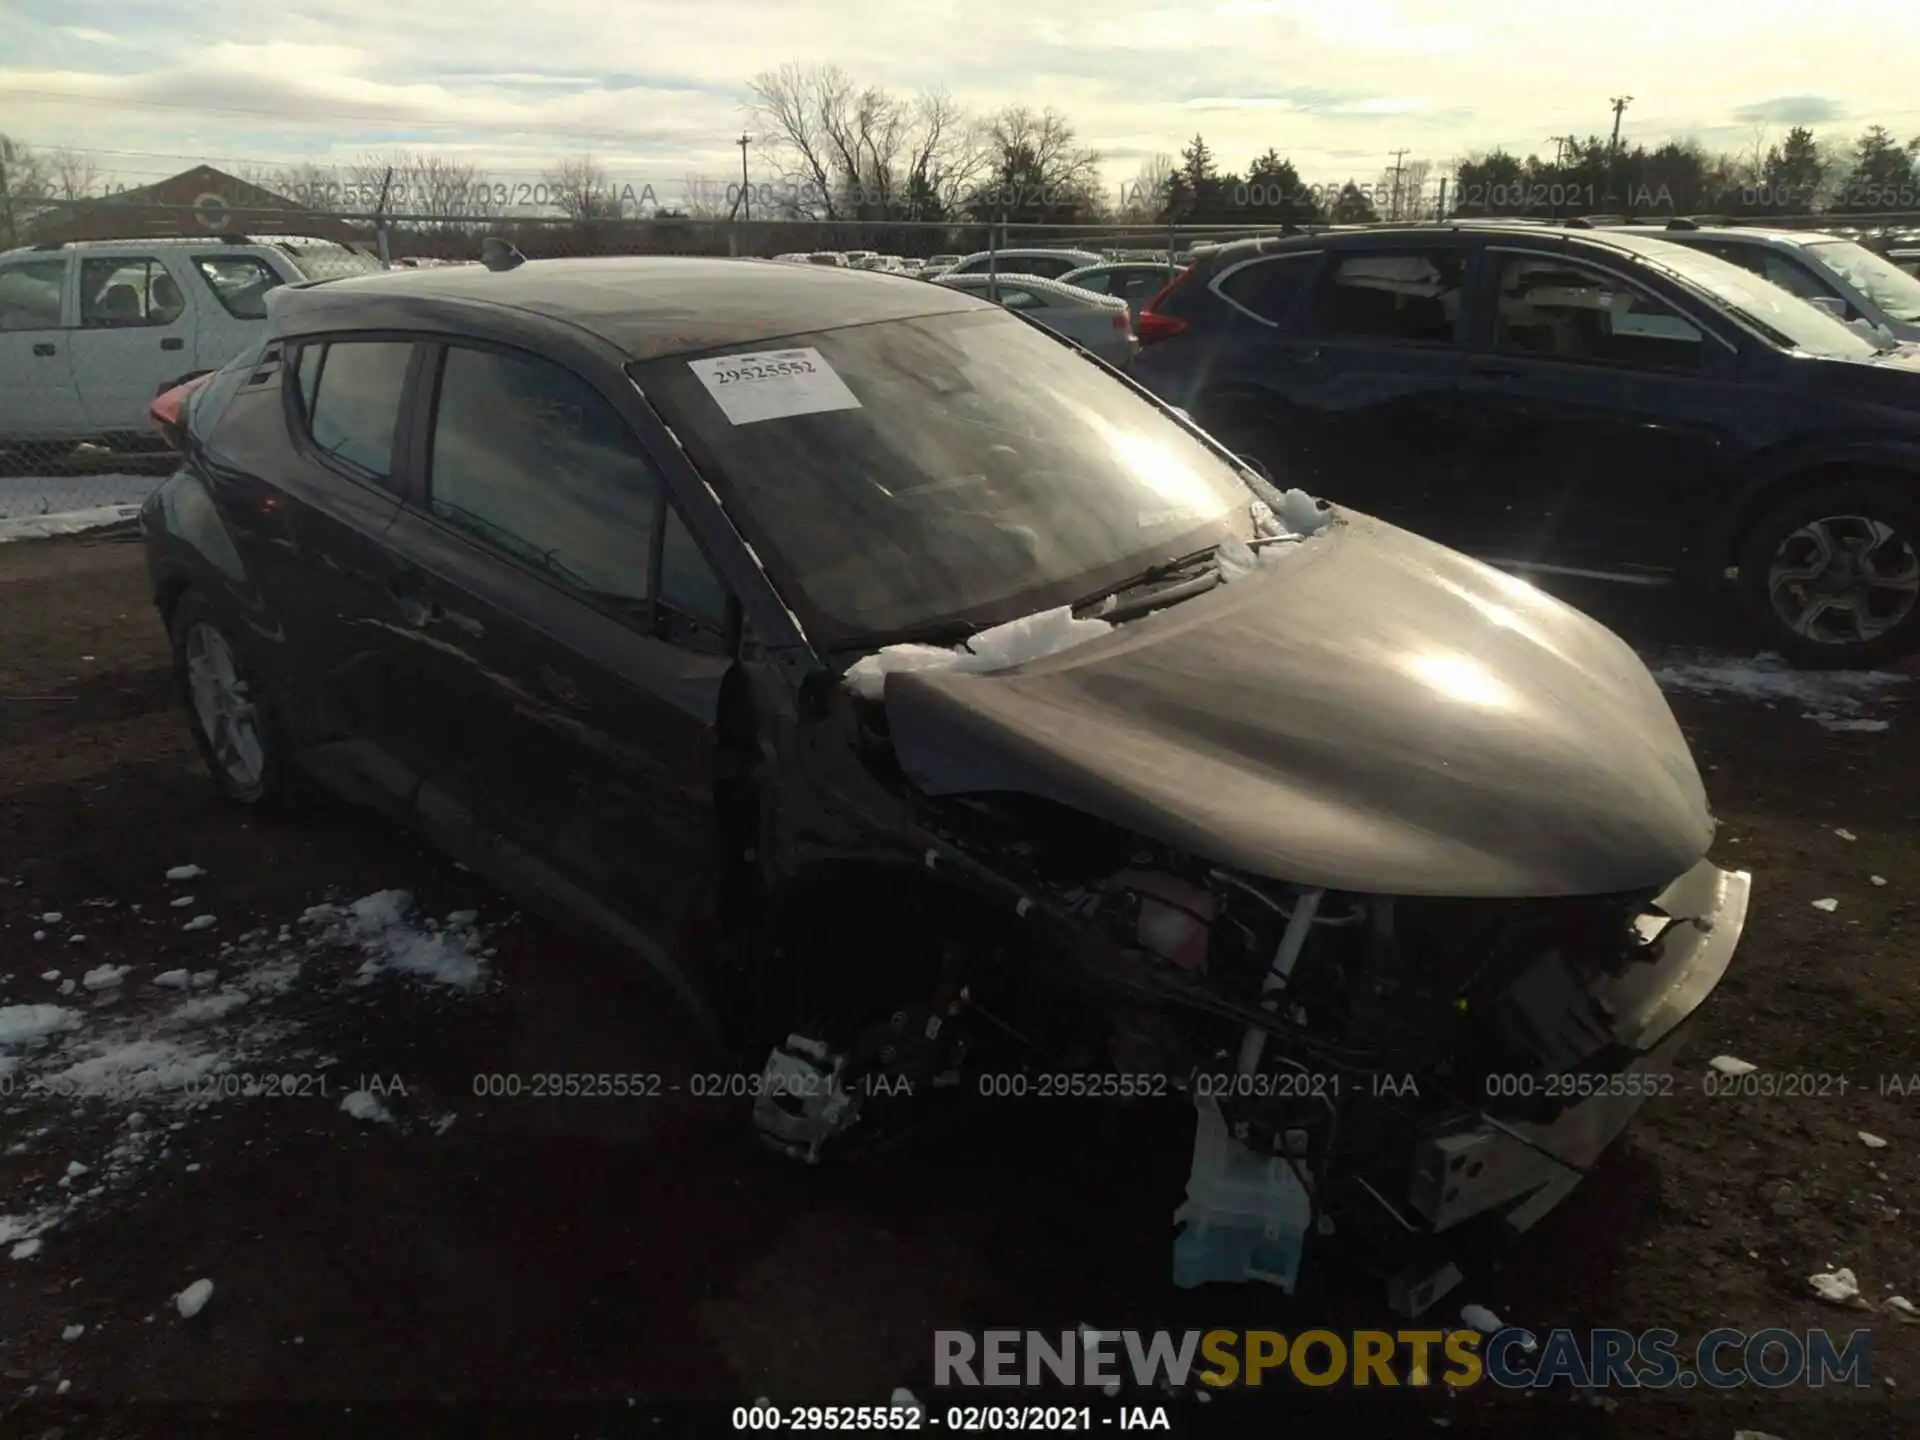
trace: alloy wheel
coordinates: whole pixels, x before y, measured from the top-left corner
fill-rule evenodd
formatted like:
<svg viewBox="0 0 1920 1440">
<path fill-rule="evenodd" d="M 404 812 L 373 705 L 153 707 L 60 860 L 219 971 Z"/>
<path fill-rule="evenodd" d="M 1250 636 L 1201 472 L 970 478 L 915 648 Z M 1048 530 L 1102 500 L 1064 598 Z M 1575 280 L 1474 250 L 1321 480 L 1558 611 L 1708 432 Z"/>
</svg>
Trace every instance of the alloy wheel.
<svg viewBox="0 0 1920 1440">
<path fill-rule="evenodd" d="M 243 791 L 259 786 L 265 774 L 265 753 L 259 714 L 225 636 L 215 626 L 201 621 L 188 632 L 185 649 L 188 680 L 194 710 L 218 764 L 228 780 Z"/>
<path fill-rule="evenodd" d="M 1907 621 L 1920 597 L 1920 559 L 1913 540 L 1885 522 L 1861 515 L 1836 515 L 1810 520 L 1785 536 L 1777 546 L 1769 564 L 1767 594 L 1777 616 L 1794 634 L 1818 644 L 1841 646 L 1871 641 Z"/>
</svg>

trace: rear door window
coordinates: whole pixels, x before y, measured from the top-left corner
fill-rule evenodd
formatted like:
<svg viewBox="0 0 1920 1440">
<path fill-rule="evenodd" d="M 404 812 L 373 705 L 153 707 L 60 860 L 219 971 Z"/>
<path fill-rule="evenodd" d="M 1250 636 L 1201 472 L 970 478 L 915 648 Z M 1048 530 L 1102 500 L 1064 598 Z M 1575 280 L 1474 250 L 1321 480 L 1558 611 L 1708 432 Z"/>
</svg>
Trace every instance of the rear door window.
<svg viewBox="0 0 1920 1440">
<path fill-rule="evenodd" d="M 394 441 L 414 345 L 404 341 L 336 341 L 301 347 L 298 374 L 309 438 L 324 455 L 386 485 L 394 474 Z"/>
<path fill-rule="evenodd" d="M 162 260 L 154 257 L 116 257 L 83 259 L 80 273 L 82 326 L 90 329 L 167 326 L 179 319 L 185 307 L 185 298 Z"/>
<path fill-rule="evenodd" d="M 1320 281 L 1315 296 L 1319 330 L 1331 338 L 1365 340 L 1395 344 L 1456 344 L 1460 337 L 1461 301 L 1465 267 L 1463 253 L 1453 250 L 1422 250 L 1339 254 Z"/>
</svg>

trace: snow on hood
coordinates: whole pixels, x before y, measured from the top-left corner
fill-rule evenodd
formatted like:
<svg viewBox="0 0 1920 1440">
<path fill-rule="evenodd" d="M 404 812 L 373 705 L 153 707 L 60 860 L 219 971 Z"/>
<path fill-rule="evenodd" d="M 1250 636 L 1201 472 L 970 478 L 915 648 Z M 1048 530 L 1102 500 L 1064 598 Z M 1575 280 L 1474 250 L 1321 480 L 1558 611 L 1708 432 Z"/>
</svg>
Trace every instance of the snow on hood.
<svg viewBox="0 0 1920 1440">
<path fill-rule="evenodd" d="M 1025 616 L 981 632 L 957 648 L 905 643 L 886 647 L 854 663 L 842 681 L 862 699 L 883 700 L 888 674 L 921 671 L 973 674 L 995 672 L 1042 659 L 1106 634 L 1114 627 L 1099 618 L 1076 618 L 1068 605 Z M 1279 511 L 1257 498 L 1250 507 L 1257 539 L 1264 542 L 1307 538 L 1334 524 L 1335 514 L 1315 497 L 1297 488 L 1281 493 Z M 1216 559 L 1224 582 L 1283 563 L 1287 546 L 1264 544 L 1258 551 L 1244 542 L 1232 539 L 1220 547 Z"/>
<path fill-rule="evenodd" d="M 1104 620 L 1076 618 L 1068 605 L 1022 617 L 978 633 L 962 646 L 951 648 L 913 644 L 891 645 L 858 661 L 847 671 L 843 682 L 862 698 L 883 700 L 889 674 L 910 671 L 939 670 L 957 673 L 983 673 L 1005 669 L 1042 658 L 1108 633 L 1113 627 Z"/>
</svg>

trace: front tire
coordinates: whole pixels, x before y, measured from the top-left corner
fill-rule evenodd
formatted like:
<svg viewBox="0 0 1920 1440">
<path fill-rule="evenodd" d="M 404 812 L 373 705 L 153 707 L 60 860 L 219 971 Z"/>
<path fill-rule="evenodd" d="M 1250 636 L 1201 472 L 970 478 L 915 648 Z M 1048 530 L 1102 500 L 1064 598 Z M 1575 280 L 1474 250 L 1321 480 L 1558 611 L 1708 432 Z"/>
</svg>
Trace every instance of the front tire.
<svg viewBox="0 0 1920 1440">
<path fill-rule="evenodd" d="M 1876 480 L 1842 480 L 1802 490 L 1775 505 L 1754 524 L 1741 549 L 1738 562 L 1741 603 L 1763 643 L 1805 669 L 1869 668 L 1920 650 L 1920 501 L 1901 487 Z"/>
<path fill-rule="evenodd" d="M 222 794 L 233 803 L 264 812 L 283 811 L 293 799 L 292 768 L 283 750 L 282 732 L 264 686 L 258 683 L 243 650 L 215 619 L 203 595 L 189 590 L 175 605 L 169 625 L 173 646 L 175 675 L 198 751 Z"/>
</svg>

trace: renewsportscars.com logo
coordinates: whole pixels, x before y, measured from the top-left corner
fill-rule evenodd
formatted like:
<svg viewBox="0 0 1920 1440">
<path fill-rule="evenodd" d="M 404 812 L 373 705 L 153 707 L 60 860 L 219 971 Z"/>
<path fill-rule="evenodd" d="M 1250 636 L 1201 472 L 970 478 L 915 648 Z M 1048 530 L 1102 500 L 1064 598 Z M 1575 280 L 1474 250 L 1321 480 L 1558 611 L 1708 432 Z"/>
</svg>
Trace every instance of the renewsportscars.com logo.
<svg viewBox="0 0 1920 1440">
<path fill-rule="evenodd" d="M 1067 1332 L 1004 1330 L 934 1332 L 936 1388 L 1029 1388 L 1049 1384 L 1106 1389 L 1120 1385 L 1224 1388 L 1285 1384 L 1319 1387 L 1475 1386 L 1489 1383 L 1504 1388 L 1730 1389 L 1749 1385 L 1769 1389 L 1872 1385 L 1872 1333 L 1861 1329 L 1838 1336 L 1824 1329 L 1714 1330 L 1687 1348 L 1673 1329 L 1555 1329 L 1540 1335 L 1512 1326 L 1485 1336 L 1472 1328 L 1336 1331 L 1317 1329 L 1293 1333 L 1260 1330 Z"/>
</svg>

